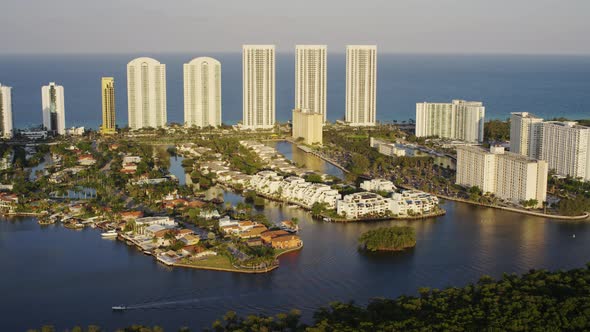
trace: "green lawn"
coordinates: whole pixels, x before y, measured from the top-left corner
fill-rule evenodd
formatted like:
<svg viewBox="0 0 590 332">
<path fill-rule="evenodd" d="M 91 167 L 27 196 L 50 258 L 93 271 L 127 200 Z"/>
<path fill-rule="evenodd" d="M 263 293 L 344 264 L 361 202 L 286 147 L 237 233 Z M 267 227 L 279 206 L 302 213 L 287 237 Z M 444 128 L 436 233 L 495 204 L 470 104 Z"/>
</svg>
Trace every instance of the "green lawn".
<svg viewBox="0 0 590 332">
<path fill-rule="evenodd" d="M 201 260 L 183 260 L 182 262 L 183 264 L 192 265 L 198 267 L 211 268 L 232 269 L 236 269 L 232 265 L 229 259 L 225 256 L 221 255 L 211 256 L 205 258 Z"/>
</svg>

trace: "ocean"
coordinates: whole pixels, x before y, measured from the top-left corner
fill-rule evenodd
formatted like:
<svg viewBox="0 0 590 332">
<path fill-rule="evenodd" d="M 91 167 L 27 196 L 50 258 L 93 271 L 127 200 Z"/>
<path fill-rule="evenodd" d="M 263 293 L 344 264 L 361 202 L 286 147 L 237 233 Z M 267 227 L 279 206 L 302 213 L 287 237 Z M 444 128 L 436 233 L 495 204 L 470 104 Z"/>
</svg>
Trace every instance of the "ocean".
<svg viewBox="0 0 590 332">
<path fill-rule="evenodd" d="M 405 121 L 415 117 L 415 103 L 424 101 L 445 102 L 455 99 L 481 100 L 486 105 L 486 119 L 505 119 L 513 112 L 528 111 L 545 118 L 562 117 L 577 119 L 590 118 L 590 56 L 476 55 L 440 55 L 378 54 L 378 71 L 377 119 L 382 122 Z M 65 87 L 66 127 L 83 126 L 97 129 L 101 121 L 100 77 L 113 76 L 116 82 L 117 119 L 119 126 L 125 126 L 127 121 L 126 64 L 135 57 L 150 56 L 167 65 L 167 82 L 168 122 L 183 123 L 182 65 L 197 56 L 212 56 L 222 62 L 222 118 L 224 123 L 234 124 L 242 119 L 241 53 L 209 54 L 205 52 L 193 54 L 129 54 L 107 55 L 44 55 L 0 56 L 0 84 L 13 86 L 13 115 L 15 128 L 24 128 L 41 123 L 41 86 L 53 81 Z M 278 53 L 276 67 L 276 117 L 278 121 L 290 120 L 294 101 L 294 53 Z M 335 121 L 344 117 L 345 93 L 345 54 L 335 52 L 328 55 L 328 120 Z"/>
</svg>

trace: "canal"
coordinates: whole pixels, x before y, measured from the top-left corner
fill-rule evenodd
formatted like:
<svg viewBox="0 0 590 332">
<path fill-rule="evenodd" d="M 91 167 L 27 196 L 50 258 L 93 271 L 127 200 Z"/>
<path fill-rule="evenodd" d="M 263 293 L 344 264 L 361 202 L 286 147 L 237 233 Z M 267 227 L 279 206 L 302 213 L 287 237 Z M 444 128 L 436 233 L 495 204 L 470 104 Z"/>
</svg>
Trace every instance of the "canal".
<svg viewBox="0 0 590 332">
<path fill-rule="evenodd" d="M 363 303 L 374 297 L 394 297 L 403 294 L 415 295 L 419 287 L 441 288 L 451 286 L 461 286 L 477 281 L 483 274 L 498 278 L 504 273 L 523 273 L 531 269 L 567 269 L 581 267 L 590 260 L 590 224 L 583 222 L 562 222 L 452 202 L 445 202 L 446 216 L 410 222 L 398 221 L 371 223 L 334 224 L 313 220 L 306 211 L 267 201 L 261 212 L 274 222 L 295 217 L 299 219 L 304 247 L 301 251 L 281 257 L 279 269 L 265 275 L 248 275 L 188 269 L 173 269 L 154 262 L 152 258 L 120 242 L 101 239 L 99 231 L 92 229 L 73 231 L 57 225 L 41 227 L 31 218 L 0 220 L 0 293 L 3 299 L 0 303 L 0 326 L 6 331 L 20 331 L 51 323 L 61 329 L 80 324 L 96 324 L 110 330 L 132 324 L 160 325 L 170 332 L 184 325 L 199 331 L 231 309 L 242 314 L 260 313 L 273 314 L 295 308 L 300 309 L 308 321 L 315 309 L 336 300 Z M 357 239 L 362 232 L 387 225 L 409 225 L 417 231 L 417 246 L 410 251 L 382 254 L 368 254 L 358 251 Z M 308 167 L 330 167 L 299 153 L 291 147 L 292 158 Z M 230 192 L 212 190 L 209 195 L 222 195 L 226 201 L 234 203 L 243 201 L 242 197 Z M 111 305 L 132 305 L 144 304 L 144 308 L 118 313 L 111 312 Z M 278 142 L 277 146 L 286 156 L 290 146 Z M 171 157 L 171 164 L 180 161 Z"/>
</svg>

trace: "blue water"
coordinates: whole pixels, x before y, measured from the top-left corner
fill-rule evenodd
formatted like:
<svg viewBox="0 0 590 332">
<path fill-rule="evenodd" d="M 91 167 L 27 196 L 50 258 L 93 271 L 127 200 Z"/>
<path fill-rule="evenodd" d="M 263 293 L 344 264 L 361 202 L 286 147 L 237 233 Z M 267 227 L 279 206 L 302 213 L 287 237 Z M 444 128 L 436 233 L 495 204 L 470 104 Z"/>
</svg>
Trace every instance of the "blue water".
<svg viewBox="0 0 590 332">
<path fill-rule="evenodd" d="M 378 94 L 377 117 L 379 121 L 406 120 L 415 117 L 415 103 L 422 101 L 447 101 L 458 98 L 484 101 L 488 118 L 505 118 L 514 111 L 529 111 L 543 117 L 565 116 L 574 119 L 590 117 L 590 56 L 518 56 L 496 55 L 404 55 L 380 54 L 378 66 Z M 167 65 L 168 121 L 183 123 L 182 64 L 196 56 L 210 55 L 222 61 L 223 122 L 233 124 L 242 119 L 241 54 L 201 54 L 57 55 L 0 56 L 0 83 L 13 87 L 14 121 L 18 128 L 41 123 L 41 86 L 53 80 L 65 87 L 66 125 L 97 128 L 101 121 L 100 76 L 114 76 L 116 81 L 117 119 L 119 125 L 127 124 L 126 83 L 126 63 L 139 55 L 152 56 Z M 294 98 L 294 54 L 277 54 L 276 74 L 277 118 L 280 122 L 289 120 Z M 343 118 L 345 98 L 345 59 L 343 54 L 331 53 L 328 59 L 328 118 L 332 121 Z"/>
</svg>

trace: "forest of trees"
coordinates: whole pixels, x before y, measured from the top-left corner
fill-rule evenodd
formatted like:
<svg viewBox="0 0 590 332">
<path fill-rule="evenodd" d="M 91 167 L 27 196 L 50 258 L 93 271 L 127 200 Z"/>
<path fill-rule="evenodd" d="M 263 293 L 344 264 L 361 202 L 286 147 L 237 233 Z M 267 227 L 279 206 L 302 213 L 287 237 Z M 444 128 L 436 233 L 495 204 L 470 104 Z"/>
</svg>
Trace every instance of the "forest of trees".
<svg viewBox="0 0 590 332">
<path fill-rule="evenodd" d="M 361 248 L 371 251 L 395 251 L 413 247 L 416 245 L 416 236 L 413 228 L 408 226 L 394 226 L 392 227 L 383 227 L 365 232 L 360 236 L 359 241 Z"/>
</svg>

